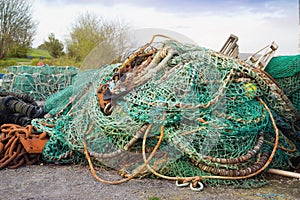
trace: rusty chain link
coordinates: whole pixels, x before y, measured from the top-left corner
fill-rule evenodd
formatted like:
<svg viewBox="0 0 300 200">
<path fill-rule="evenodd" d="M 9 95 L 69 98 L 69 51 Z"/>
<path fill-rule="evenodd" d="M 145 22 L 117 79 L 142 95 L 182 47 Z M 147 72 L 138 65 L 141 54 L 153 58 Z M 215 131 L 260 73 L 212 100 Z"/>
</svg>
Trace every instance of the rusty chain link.
<svg viewBox="0 0 300 200">
<path fill-rule="evenodd" d="M 32 125 L 28 125 L 25 127 L 15 124 L 3 124 L 0 128 L 1 132 L 0 139 L 0 170 L 6 167 L 12 169 L 17 168 L 25 164 L 30 165 L 34 164 L 38 162 L 44 146 L 48 139 L 46 132 L 41 133 L 34 129 Z"/>
</svg>

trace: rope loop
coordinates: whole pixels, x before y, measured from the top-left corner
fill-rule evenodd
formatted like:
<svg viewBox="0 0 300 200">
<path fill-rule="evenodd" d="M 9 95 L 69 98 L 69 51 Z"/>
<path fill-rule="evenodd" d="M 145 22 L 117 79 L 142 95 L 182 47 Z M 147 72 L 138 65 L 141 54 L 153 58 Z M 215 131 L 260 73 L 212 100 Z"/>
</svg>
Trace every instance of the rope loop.
<svg viewBox="0 0 300 200">
<path fill-rule="evenodd" d="M 202 191 L 204 189 L 204 185 L 201 181 L 197 181 L 195 187 L 193 183 L 190 183 L 190 189 L 193 191 Z"/>
</svg>

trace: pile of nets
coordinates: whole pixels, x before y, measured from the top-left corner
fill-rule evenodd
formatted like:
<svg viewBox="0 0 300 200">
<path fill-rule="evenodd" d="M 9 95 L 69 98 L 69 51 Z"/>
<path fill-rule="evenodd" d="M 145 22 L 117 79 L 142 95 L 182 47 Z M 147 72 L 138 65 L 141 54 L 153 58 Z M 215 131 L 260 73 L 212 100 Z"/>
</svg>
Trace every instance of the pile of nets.
<svg viewBox="0 0 300 200">
<path fill-rule="evenodd" d="M 290 56 L 282 56 L 274 57 L 270 62 L 265 70 L 277 81 L 280 87 L 289 98 L 292 102 L 297 110 L 300 112 L 300 55 L 294 55 Z"/>
<path fill-rule="evenodd" d="M 7 91 L 19 93 L 21 94 L 26 93 L 30 95 L 34 99 L 38 101 L 45 101 L 48 97 L 57 92 L 69 86 L 72 82 L 72 78 L 78 73 L 78 69 L 76 67 L 68 66 L 65 67 L 51 66 L 46 65 L 41 67 L 39 66 L 10 66 L 8 69 L 8 74 L 4 75 L 1 87 L 2 91 Z"/>
<path fill-rule="evenodd" d="M 91 166 L 105 166 L 118 170 L 122 176 L 129 178 L 137 176 L 159 177 L 177 181 L 192 180 L 201 180 L 212 186 L 231 185 L 245 187 L 256 187 L 266 183 L 263 174 L 270 166 L 280 169 L 291 169 L 290 159 L 299 155 L 299 136 L 295 127 L 297 111 L 291 102 L 268 74 L 239 60 L 222 55 L 212 50 L 198 46 L 185 44 L 170 40 L 158 44 L 149 43 L 132 54 L 121 64 L 104 65 L 100 69 L 86 70 L 78 73 L 73 79 L 72 84 L 65 89 L 47 98 L 45 109 L 49 114 L 48 118 L 33 120 L 32 124 L 41 131 L 46 131 L 50 137 L 43 150 L 43 159 L 49 162 L 60 163 L 86 163 L 86 155 Z M 277 127 L 277 121 L 283 128 Z"/>
</svg>

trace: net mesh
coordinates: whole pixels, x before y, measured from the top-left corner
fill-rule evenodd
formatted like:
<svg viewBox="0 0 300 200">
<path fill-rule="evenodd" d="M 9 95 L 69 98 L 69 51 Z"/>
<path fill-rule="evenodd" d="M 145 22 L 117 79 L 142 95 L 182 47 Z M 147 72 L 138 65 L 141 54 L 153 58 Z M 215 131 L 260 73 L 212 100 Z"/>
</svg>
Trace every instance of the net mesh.
<svg viewBox="0 0 300 200">
<path fill-rule="evenodd" d="M 63 89 L 72 83 L 72 77 L 76 75 L 78 71 L 78 69 L 74 67 L 70 66 L 65 67 L 49 66 L 47 65 L 42 67 L 36 66 L 10 66 L 8 69 L 8 74 L 5 74 L 3 78 L 2 87 L 1 87 L 3 91 L 10 91 L 18 93 L 27 93 L 33 98 L 38 101 L 45 101 L 48 97 L 57 92 Z"/>
<path fill-rule="evenodd" d="M 266 70 L 271 76 L 275 78 L 278 83 L 287 96 L 290 98 L 294 105 L 300 113 L 300 55 L 294 55 L 292 56 L 281 56 L 275 57 L 271 60 L 266 69 Z"/>
<path fill-rule="evenodd" d="M 289 138 L 282 132 L 277 135 L 277 129 L 272 122 L 272 113 L 285 124 L 291 126 L 295 121 L 295 111 L 286 98 L 280 93 L 280 89 L 265 83 L 273 83 L 262 72 L 258 73 L 250 66 L 236 59 L 230 58 L 208 49 L 198 46 L 183 44 L 173 41 L 166 41 L 157 45 L 146 46 L 135 53 L 126 61 L 122 64 L 105 65 L 98 69 L 81 71 L 73 79 L 71 85 L 47 98 L 45 109 L 49 114 L 48 118 L 32 120 L 33 125 L 39 129 L 48 132 L 50 138 L 43 150 L 43 157 L 47 162 L 64 163 L 85 163 L 83 142 L 86 142 L 89 153 L 95 166 L 104 165 L 119 171 L 121 175 L 126 176 L 139 172 L 140 176 L 154 176 L 150 169 L 142 167 L 149 156 L 153 156 L 149 163 L 152 169 L 161 175 L 173 177 L 181 177 L 202 176 L 210 186 L 231 185 L 245 187 L 257 187 L 266 183 L 262 173 L 255 173 L 268 167 L 276 166 L 276 168 L 285 169 L 289 168 L 288 160 L 292 157 L 299 154 L 299 148 L 294 149 L 299 138 L 294 134 Z M 277 147 L 277 140 L 281 148 L 273 155 Z M 106 91 L 99 90 L 100 86 L 106 86 Z M 268 159 L 273 160 L 269 166 Z M 255 179 L 250 177 L 255 174 Z"/>
</svg>

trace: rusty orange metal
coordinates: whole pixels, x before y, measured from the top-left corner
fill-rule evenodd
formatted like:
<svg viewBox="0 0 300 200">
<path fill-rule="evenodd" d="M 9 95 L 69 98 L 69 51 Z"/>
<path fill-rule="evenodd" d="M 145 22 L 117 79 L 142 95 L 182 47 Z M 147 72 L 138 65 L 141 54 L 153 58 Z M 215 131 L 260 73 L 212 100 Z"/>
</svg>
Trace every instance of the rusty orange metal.
<svg viewBox="0 0 300 200">
<path fill-rule="evenodd" d="M 25 138 L 24 136 L 20 136 L 20 140 L 22 144 L 25 149 L 29 154 L 34 153 L 42 153 L 42 151 L 45 145 L 48 140 L 49 139 L 43 138 L 45 139 L 33 138 Z"/>
</svg>

